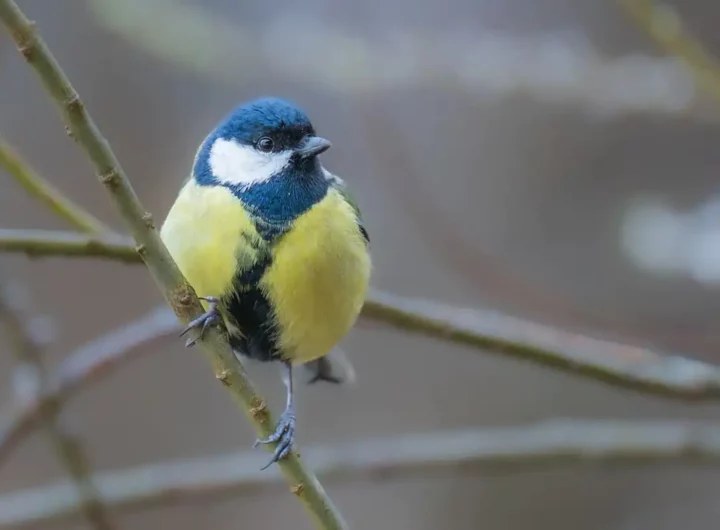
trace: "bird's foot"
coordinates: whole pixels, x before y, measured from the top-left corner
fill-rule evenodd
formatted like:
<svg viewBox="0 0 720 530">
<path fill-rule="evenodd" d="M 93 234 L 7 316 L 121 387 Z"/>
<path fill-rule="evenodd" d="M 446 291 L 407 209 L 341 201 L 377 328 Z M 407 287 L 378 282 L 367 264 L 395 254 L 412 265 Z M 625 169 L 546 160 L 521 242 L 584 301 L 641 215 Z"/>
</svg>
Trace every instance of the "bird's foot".
<svg viewBox="0 0 720 530">
<path fill-rule="evenodd" d="M 214 325 L 220 324 L 222 321 L 218 306 L 220 301 L 214 297 L 198 297 L 202 300 L 207 301 L 209 305 L 209 309 L 204 313 L 189 323 L 180 334 L 180 338 L 191 330 L 199 328 L 200 330 L 197 337 L 193 338 L 189 338 L 186 342 L 186 347 L 194 346 L 197 341 L 202 339 L 208 328 Z"/>
<path fill-rule="evenodd" d="M 260 444 L 267 444 L 277 442 L 277 446 L 269 463 L 262 468 L 262 470 L 266 469 L 276 462 L 288 455 L 292 448 L 295 437 L 295 431 L 296 419 L 295 412 L 293 407 L 287 407 L 281 416 L 275 431 L 267 439 L 257 439 L 252 447 L 256 447 Z"/>
</svg>

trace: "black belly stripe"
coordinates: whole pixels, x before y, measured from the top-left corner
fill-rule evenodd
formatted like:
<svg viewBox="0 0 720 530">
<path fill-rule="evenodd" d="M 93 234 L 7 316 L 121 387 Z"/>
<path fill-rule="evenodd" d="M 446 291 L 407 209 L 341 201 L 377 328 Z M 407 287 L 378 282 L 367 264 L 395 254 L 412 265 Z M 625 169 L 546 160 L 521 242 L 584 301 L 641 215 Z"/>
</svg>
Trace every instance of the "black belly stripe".
<svg viewBox="0 0 720 530">
<path fill-rule="evenodd" d="M 235 279 L 233 293 L 226 297 L 224 304 L 228 313 L 243 336 L 231 334 L 229 338 L 233 349 L 244 356 L 261 361 L 275 361 L 280 359 L 281 353 L 277 345 L 277 330 L 273 308 L 267 298 L 258 286 L 263 275 L 272 262 L 272 246 L 287 229 L 266 225 L 262 230 L 257 222 L 256 227 L 264 241 L 260 242 L 255 241 L 246 234 L 241 235 L 246 243 L 252 245 L 257 252 L 257 261 L 252 267 L 241 272 Z"/>
</svg>

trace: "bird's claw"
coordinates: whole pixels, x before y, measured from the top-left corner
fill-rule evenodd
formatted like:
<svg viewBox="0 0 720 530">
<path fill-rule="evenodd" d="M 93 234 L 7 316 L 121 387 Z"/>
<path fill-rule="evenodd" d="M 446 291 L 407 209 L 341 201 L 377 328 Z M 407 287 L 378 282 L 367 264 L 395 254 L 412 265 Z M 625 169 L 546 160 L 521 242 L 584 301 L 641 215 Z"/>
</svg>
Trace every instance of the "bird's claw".
<svg viewBox="0 0 720 530">
<path fill-rule="evenodd" d="M 180 334 L 180 338 L 191 330 L 201 328 L 196 338 L 189 338 L 186 342 L 186 347 L 191 347 L 196 344 L 197 341 L 202 339 L 208 328 L 221 322 L 221 316 L 218 309 L 219 301 L 216 297 L 199 297 L 200 299 L 208 302 L 209 308 L 206 312 L 190 322 L 183 330 Z"/>
<path fill-rule="evenodd" d="M 296 417 L 293 409 L 289 408 L 284 411 L 280 418 L 275 431 L 267 439 L 257 439 L 252 447 L 256 447 L 260 444 L 267 444 L 277 442 L 277 446 L 269 463 L 260 469 L 264 470 L 288 455 L 292 448 L 294 442 L 295 434 Z"/>
</svg>

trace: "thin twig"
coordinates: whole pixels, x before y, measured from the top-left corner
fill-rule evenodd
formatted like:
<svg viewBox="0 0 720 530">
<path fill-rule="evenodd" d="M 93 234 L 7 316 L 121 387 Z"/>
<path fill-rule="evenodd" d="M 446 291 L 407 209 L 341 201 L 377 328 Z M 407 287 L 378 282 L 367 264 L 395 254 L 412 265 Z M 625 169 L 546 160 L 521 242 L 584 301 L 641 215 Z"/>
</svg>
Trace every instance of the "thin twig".
<svg viewBox="0 0 720 530">
<path fill-rule="evenodd" d="M 0 139 L 0 168 L 4 169 L 19 184 L 32 196 L 40 200 L 53 212 L 70 223 L 74 227 L 80 231 L 93 234 L 105 232 L 109 232 L 110 228 L 75 203 L 32 169 L 9 144 Z"/>
<path fill-rule="evenodd" d="M 496 471 L 523 472 L 534 466 L 545 465 L 611 464 L 642 465 L 658 463 L 716 465 L 720 463 L 720 426 L 666 422 L 580 421 L 555 420 L 527 426 L 498 428 L 469 429 L 371 439 L 334 445 L 313 446 L 303 450 L 304 457 L 325 480 L 357 479 L 384 480 L 415 474 L 425 477 L 432 471 L 473 472 L 489 469 Z M 243 452 L 189 460 L 174 461 L 98 475 L 97 480 L 105 501 L 117 509 L 138 507 L 225 494 L 239 491 L 256 493 L 259 489 L 277 484 L 281 478 L 276 472 L 266 473 L 258 471 L 264 460 L 256 453 Z M 62 519 L 76 514 L 77 496 L 69 483 L 60 483 L 0 496 L 0 527 L 25 525 Z"/>
<path fill-rule="evenodd" d="M 99 178 L 122 217 L 137 244 L 137 248 L 168 303 L 180 319 L 185 323 L 205 312 L 195 293 L 178 268 L 154 227 L 152 217 L 141 204 L 109 144 L 99 131 L 67 77 L 30 20 L 22 12 L 13 0 L 0 0 L 0 18 L 23 56 L 38 75 L 42 83 L 59 108 L 69 131 L 92 162 Z M 199 344 L 214 369 L 217 378 L 226 386 L 252 423 L 259 436 L 266 437 L 272 432 L 274 425 L 266 404 L 256 393 L 242 366 L 230 348 L 226 338 L 219 330 L 212 329 Z M 340 513 L 335 507 L 312 472 L 303 465 L 296 452 L 279 462 L 294 495 L 301 501 L 321 529 L 336 530 L 347 528 Z M 275 444 L 268 444 L 267 449 L 273 451 Z"/>
<path fill-rule="evenodd" d="M 115 528 L 92 478 L 92 471 L 89 460 L 81 443 L 75 436 L 71 435 L 67 428 L 61 424 L 58 414 L 60 409 L 43 407 L 40 413 L 40 420 L 55 448 L 58 457 L 73 480 L 73 489 L 77 494 L 80 506 L 87 520 L 98 530 L 111 530 Z M 18 296 L 13 296 L 9 287 L 0 284 L 0 320 L 5 332 L 9 336 L 19 361 L 32 370 L 33 375 L 37 382 L 37 394 L 41 395 L 45 390 L 47 381 L 42 361 L 42 347 L 32 336 L 26 322 L 28 318 L 21 310 Z"/>
<path fill-rule="evenodd" d="M 179 326 L 176 316 L 167 306 L 163 305 L 136 320 L 87 343 L 65 358 L 49 380 L 45 391 L 37 400 L 27 403 L 22 406 L 12 405 L 0 418 L 0 467 L 18 445 L 38 424 L 43 408 L 57 409 L 62 406 L 80 390 L 86 388 L 92 382 L 101 380 L 111 374 L 121 363 L 129 361 L 145 351 L 145 347 L 150 345 L 157 340 L 177 333 Z"/>
<path fill-rule="evenodd" d="M 522 320 L 492 311 L 456 307 L 425 299 L 405 297 L 372 289 L 363 309 L 363 316 L 389 324 L 398 328 L 477 348 L 494 353 L 506 355 L 558 370 L 572 373 L 635 391 L 688 401 L 720 399 L 720 367 L 677 355 L 662 354 L 649 349 L 595 339 Z"/>
<path fill-rule="evenodd" d="M 102 258 L 129 263 L 142 263 L 142 259 L 134 246 L 132 238 L 114 234 L 86 235 L 70 232 L 23 229 L 0 229 L 0 250 L 12 253 L 21 253 L 31 257 L 51 256 L 66 257 L 89 257 Z"/>
<path fill-rule="evenodd" d="M 362 312 L 363 317 L 382 322 L 405 330 L 503 355 L 507 355 L 559 370 L 580 375 L 620 387 L 682 400 L 720 400 L 720 367 L 676 355 L 667 355 L 648 349 L 599 340 L 514 318 L 491 311 L 456 307 L 424 299 L 405 297 L 373 289 L 369 293 Z M 123 245 L 120 239 L 99 239 L 103 244 L 92 243 L 87 250 L 89 240 L 83 236 L 60 232 L 48 232 L 0 230 L 0 249 L 21 249 L 35 256 L 46 255 L 99 256 L 139 263 L 140 257 L 129 244 Z M 23 241 L 23 233 L 33 236 Z"/>
<path fill-rule="evenodd" d="M 715 99 L 720 101 L 720 61 L 715 57 L 688 31 L 684 27 L 681 19 L 674 8 L 665 3 L 654 0 L 619 0 L 621 6 L 632 20 L 661 47 L 683 63 L 688 69 L 698 85 Z"/>
</svg>

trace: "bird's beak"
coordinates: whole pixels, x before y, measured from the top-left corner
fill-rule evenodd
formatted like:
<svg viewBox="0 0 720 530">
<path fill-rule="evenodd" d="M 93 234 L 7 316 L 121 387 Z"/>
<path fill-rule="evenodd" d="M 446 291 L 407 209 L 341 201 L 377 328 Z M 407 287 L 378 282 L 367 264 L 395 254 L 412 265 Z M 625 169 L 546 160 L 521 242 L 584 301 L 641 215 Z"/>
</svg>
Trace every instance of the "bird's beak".
<svg viewBox="0 0 720 530">
<path fill-rule="evenodd" d="M 331 147 L 331 142 L 321 137 L 315 136 L 307 136 L 301 145 L 296 151 L 301 158 L 309 158 L 323 153 Z"/>
</svg>

